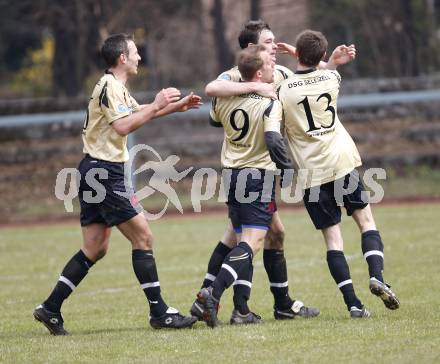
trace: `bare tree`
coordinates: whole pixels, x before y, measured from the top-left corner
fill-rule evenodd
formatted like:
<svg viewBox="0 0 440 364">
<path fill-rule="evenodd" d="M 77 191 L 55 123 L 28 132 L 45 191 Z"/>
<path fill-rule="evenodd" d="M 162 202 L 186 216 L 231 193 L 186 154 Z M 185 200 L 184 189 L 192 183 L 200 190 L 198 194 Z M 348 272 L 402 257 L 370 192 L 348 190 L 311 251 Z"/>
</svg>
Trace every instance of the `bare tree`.
<svg viewBox="0 0 440 364">
<path fill-rule="evenodd" d="M 250 19 L 255 20 L 260 19 L 261 15 L 261 9 L 260 4 L 261 6 L 261 1 L 259 0 L 250 0 Z"/>
<path fill-rule="evenodd" d="M 97 63 L 100 26 L 101 22 L 106 20 L 102 17 L 100 5 L 102 1 L 82 0 L 73 1 L 67 0 L 60 0 L 47 7 L 48 11 L 41 11 L 44 15 L 43 21 L 49 25 L 54 37 L 55 43 L 55 48 L 52 66 L 53 82 L 52 92 L 54 96 L 75 96 L 80 93 L 83 81 Z"/>
<path fill-rule="evenodd" d="M 213 30 L 214 34 L 215 46 L 217 55 L 217 59 L 218 73 L 220 73 L 224 70 L 233 66 L 234 60 L 234 56 L 229 46 L 225 36 L 225 24 L 223 14 L 223 5 L 222 0 L 214 0 L 213 6 L 211 10 L 211 15 L 214 20 L 214 26 Z"/>
</svg>

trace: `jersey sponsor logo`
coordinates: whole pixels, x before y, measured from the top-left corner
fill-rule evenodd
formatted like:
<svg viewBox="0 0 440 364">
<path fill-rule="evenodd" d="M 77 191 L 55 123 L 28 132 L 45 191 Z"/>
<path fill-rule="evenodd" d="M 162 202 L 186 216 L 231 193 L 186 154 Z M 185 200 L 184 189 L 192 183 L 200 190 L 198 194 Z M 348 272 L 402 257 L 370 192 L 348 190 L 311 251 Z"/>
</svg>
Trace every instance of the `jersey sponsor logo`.
<svg viewBox="0 0 440 364">
<path fill-rule="evenodd" d="M 295 81 L 289 82 L 288 84 L 288 88 L 292 88 L 296 87 L 303 86 L 313 85 L 320 82 L 326 81 L 331 79 L 329 76 L 325 75 L 320 75 L 313 78 Z"/>
</svg>

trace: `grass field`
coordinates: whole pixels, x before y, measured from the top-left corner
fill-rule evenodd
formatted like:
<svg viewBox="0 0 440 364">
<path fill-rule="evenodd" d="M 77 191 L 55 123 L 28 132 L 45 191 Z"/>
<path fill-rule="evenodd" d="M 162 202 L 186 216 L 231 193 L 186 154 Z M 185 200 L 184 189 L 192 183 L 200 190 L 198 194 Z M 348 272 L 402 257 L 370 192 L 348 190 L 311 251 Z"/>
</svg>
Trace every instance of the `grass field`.
<svg viewBox="0 0 440 364">
<path fill-rule="evenodd" d="M 80 246 L 80 230 L 78 225 L 57 225 L 0 229 L 0 363 L 200 363 L 386 363 L 440 363 L 440 298 L 439 229 L 440 205 L 377 207 L 375 213 L 385 244 L 385 276 L 393 285 L 402 305 L 398 311 L 388 311 L 379 299 L 369 293 L 367 266 L 361 254 L 359 235 L 353 223 L 345 217 L 343 225 L 346 251 L 355 287 L 364 303 L 374 314 L 369 320 L 350 320 L 340 294 L 328 272 L 324 246 L 320 234 L 314 230 L 304 211 L 280 211 L 287 229 L 286 250 L 291 293 L 298 298 L 321 309 L 321 316 L 311 320 L 275 321 L 272 315 L 272 300 L 260 253 L 255 259 L 254 286 L 250 306 L 266 320 L 260 326 L 232 327 L 226 324 L 213 330 L 198 322 L 192 330 L 177 331 L 153 330 L 147 323 L 148 309 L 132 270 L 130 245 L 117 231 L 113 233 L 110 250 L 106 258 L 96 265 L 63 307 L 66 328 L 72 333 L 70 337 L 51 337 L 45 328 L 33 320 L 32 311 L 49 293 L 65 263 Z M 225 215 L 191 216 L 187 218 L 170 218 L 151 223 L 156 239 L 155 253 L 164 297 L 170 305 L 187 312 L 199 288 L 211 250 L 221 236 L 226 221 Z M 230 291 L 222 299 L 220 318 L 227 323 L 232 309 Z"/>
</svg>

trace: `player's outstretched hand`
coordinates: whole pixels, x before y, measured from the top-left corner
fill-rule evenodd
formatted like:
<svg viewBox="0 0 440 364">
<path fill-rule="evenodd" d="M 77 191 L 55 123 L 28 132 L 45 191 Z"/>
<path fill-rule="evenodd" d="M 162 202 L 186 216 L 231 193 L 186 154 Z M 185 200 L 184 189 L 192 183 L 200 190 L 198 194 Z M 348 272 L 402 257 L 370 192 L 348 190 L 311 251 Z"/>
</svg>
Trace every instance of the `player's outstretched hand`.
<svg viewBox="0 0 440 364">
<path fill-rule="evenodd" d="M 182 103 L 182 106 L 177 110 L 182 112 L 186 111 L 190 109 L 198 109 L 202 105 L 201 98 L 200 96 L 196 95 L 192 92 L 191 93 L 180 100 L 179 103 Z"/>
<path fill-rule="evenodd" d="M 170 103 L 178 101 L 180 99 L 181 93 L 178 89 L 171 87 L 169 88 L 163 89 L 157 94 L 153 103 L 156 104 L 159 109 L 159 110 L 164 108 L 165 107 Z"/>
<path fill-rule="evenodd" d="M 287 43 L 279 42 L 277 44 L 278 49 L 277 52 L 283 54 L 289 54 L 294 57 L 298 56 L 297 55 L 296 51 L 296 47 Z"/>
<path fill-rule="evenodd" d="M 332 53 L 332 54 L 329 60 L 329 64 L 331 62 L 335 65 L 337 66 L 349 63 L 350 62 L 355 59 L 356 55 L 356 49 L 354 44 L 347 46 L 344 44 L 336 47 Z"/>
</svg>

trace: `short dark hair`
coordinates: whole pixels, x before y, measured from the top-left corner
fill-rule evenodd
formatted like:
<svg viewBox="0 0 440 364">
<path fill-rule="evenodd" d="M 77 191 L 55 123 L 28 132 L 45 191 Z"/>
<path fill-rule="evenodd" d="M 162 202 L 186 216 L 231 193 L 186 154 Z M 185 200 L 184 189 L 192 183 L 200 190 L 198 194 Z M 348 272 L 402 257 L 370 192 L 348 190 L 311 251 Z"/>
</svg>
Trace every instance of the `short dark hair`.
<svg viewBox="0 0 440 364">
<path fill-rule="evenodd" d="M 309 30 L 305 30 L 298 35 L 296 41 L 296 48 L 299 62 L 303 65 L 313 67 L 317 66 L 324 56 L 327 49 L 328 43 L 326 38 L 321 32 L 317 31 Z"/>
<path fill-rule="evenodd" d="M 117 65 L 117 61 L 120 55 L 124 53 L 127 57 L 129 53 L 128 46 L 128 41 L 133 41 L 133 36 L 122 33 L 118 33 L 120 34 L 115 34 L 110 36 L 105 40 L 103 45 L 101 49 L 101 54 L 105 61 L 108 67 L 112 67 Z"/>
<path fill-rule="evenodd" d="M 252 79 L 257 71 L 262 68 L 264 62 L 261 56 L 261 52 L 266 51 L 264 47 L 260 45 L 252 45 L 239 52 L 238 63 L 238 68 L 240 73 L 243 80 L 248 81 Z"/>
<path fill-rule="evenodd" d="M 257 44 L 260 35 L 263 30 L 271 30 L 268 24 L 263 21 L 264 20 L 258 19 L 260 20 L 251 20 L 246 23 L 240 33 L 238 38 L 239 44 L 241 49 L 245 49 L 249 43 Z"/>
</svg>

